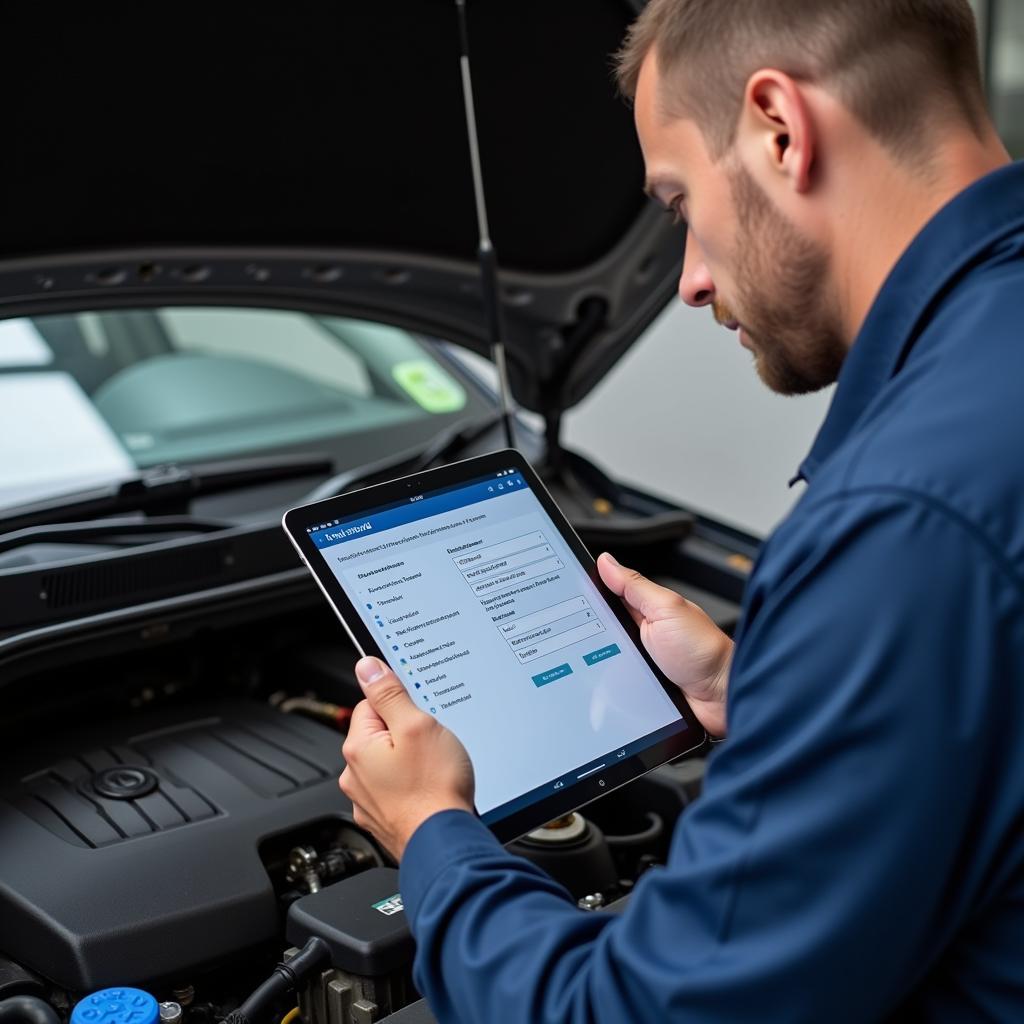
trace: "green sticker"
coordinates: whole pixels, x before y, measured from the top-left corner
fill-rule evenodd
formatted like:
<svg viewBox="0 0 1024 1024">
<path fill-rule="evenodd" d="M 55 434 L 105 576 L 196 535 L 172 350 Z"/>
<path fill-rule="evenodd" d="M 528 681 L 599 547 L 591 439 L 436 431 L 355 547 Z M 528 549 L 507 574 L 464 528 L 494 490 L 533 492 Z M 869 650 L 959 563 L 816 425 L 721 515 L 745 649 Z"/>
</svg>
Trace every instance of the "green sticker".
<svg viewBox="0 0 1024 1024">
<path fill-rule="evenodd" d="M 403 911 L 404 907 L 401 895 L 397 893 L 392 896 L 372 904 L 372 908 L 386 916 L 391 916 Z"/>
<path fill-rule="evenodd" d="M 392 368 L 392 374 L 395 380 L 410 396 L 422 408 L 431 413 L 447 413 L 460 410 L 466 405 L 466 394 L 459 384 L 439 367 L 423 358 L 399 363 Z"/>
</svg>

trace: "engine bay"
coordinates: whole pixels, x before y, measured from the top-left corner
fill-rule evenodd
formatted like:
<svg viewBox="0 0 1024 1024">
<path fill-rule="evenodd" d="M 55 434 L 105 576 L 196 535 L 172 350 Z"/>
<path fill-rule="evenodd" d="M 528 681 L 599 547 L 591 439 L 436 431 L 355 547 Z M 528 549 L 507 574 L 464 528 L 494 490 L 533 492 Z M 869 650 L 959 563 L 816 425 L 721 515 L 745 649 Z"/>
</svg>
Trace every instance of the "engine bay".
<svg viewBox="0 0 1024 1024">
<path fill-rule="evenodd" d="M 359 694 L 352 672 L 355 656 L 318 602 L 286 614 L 234 623 L 209 621 L 186 636 L 28 674 L 9 687 L 0 793 L 0 999 L 41 999 L 63 1022 L 97 994 L 154 1000 L 162 1020 L 205 1024 L 230 1019 L 281 1021 L 298 1006 L 306 1024 L 432 1019 L 411 983 L 413 946 L 402 912 L 395 864 L 352 820 L 351 807 L 337 786 L 345 726 Z M 669 765 L 508 845 L 553 875 L 585 911 L 614 913 L 642 874 L 665 860 L 674 822 L 699 793 L 704 762 L 694 759 Z M 286 965 L 309 961 L 305 974 Z"/>
</svg>

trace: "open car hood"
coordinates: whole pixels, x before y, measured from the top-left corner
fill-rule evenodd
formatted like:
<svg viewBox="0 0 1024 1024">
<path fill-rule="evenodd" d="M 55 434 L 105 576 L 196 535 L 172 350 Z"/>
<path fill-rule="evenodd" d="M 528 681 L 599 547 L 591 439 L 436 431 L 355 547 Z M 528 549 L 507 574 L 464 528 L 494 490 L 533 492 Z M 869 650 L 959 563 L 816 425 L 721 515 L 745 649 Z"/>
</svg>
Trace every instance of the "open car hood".
<svg viewBox="0 0 1024 1024">
<path fill-rule="evenodd" d="M 47 5 L 10 5 L 3 12 L 3 188 L 0 195 L 0 317 L 113 307 L 181 303 L 265 305 L 373 318 L 437 335 L 488 354 L 476 257 L 477 228 L 460 79 L 457 18 L 453 0 L 376 0 L 370 3 L 296 3 L 266 7 L 222 4 L 70 6 L 57 17 Z M 468 0 L 472 69 L 491 233 L 499 258 L 509 372 L 515 398 L 526 408 L 556 412 L 580 401 L 673 296 L 684 238 L 641 193 L 643 167 L 629 109 L 616 94 L 610 60 L 642 0 Z"/>
</svg>

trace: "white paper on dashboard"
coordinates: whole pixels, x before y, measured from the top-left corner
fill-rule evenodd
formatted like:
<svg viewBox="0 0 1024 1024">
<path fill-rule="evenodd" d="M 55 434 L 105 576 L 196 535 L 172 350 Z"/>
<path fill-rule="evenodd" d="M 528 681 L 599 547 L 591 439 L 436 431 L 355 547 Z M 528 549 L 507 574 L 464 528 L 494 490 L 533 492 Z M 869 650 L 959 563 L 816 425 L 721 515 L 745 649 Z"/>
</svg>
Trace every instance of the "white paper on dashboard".
<svg viewBox="0 0 1024 1024">
<path fill-rule="evenodd" d="M 123 478 L 135 471 L 135 465 L 108 424 L 104 421 L 73 377 L 64 372 L 29 372 L 0 376 L 0 506 L 29 501 Z"/>
<path fill-rule="evenodd" d="M 12 367 L 43 366 L 49 365 L 53 360 L 53 353 L 31 321 L 21 318 L 0 321 L 0 368 Z"/>
</svg>

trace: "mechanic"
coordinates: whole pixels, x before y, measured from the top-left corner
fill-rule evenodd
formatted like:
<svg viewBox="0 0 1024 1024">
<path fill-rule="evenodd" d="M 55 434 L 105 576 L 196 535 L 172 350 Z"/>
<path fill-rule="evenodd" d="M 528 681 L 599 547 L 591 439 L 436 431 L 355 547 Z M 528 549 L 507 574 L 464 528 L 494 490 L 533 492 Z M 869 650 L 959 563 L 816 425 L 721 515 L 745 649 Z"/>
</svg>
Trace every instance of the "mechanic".
<svg viewBox="0 0 1024 1024">
<path fill-rule="evenodd" d="M 768 387 L 792 395 L 839 382 L 828 416 L 799 475 L 809 485 L 792 513 L 767 541 L 749 584 L 734 646 L 698 608 L 602 555 L 600 575 L 640 621 L 644 643 L 713 735 L 728 736 L 711 757 L 702 798 L 679 820 L 668 865 L 644 874 L 622 916 L 581 912 L 542 871 L 509 854 L 474 817 L 472 768 L 457 738 L 411 702 L 398 680 L 373 658 L 356 666 L 366 696 L 353 717 L 341 783 L 363 824 L 401 861 L 401 889 L 418 946 L 414 979 L 442 1022 L 877 1021 L 1024 1021 L 1024 613 L 1024 165 L 1012 165 L 985 111 L 973 17 L 965 0 L 650 0 L 619 54 L 619 84 L 632 98 L 651 193 L 689 226 L 679 294 L 738 332 Z"/>
</svg>

